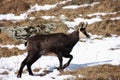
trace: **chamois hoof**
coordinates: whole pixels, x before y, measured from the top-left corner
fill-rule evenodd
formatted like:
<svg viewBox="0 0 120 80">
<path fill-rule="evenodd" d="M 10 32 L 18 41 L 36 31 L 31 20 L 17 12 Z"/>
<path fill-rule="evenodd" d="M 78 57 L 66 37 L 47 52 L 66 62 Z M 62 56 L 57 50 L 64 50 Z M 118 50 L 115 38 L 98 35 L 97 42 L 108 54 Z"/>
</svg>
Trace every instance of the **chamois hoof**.
<svg viewBox="0 0 120 80">
<path fill-rule="evenodd" d="M 66 64 L 63 66 L 63 70 L 64 69 L 70 65 Z"/>
<path fill-rule="evenodd" d="M 63 72 L 63 69 L 61 69 L 58 67 L 55 68 L 60 72 Z"/>
<path fill-rule="evenodd" d="M 17 75 L 17 78 L 21 78 L 21 75 Z"/>
</svg>

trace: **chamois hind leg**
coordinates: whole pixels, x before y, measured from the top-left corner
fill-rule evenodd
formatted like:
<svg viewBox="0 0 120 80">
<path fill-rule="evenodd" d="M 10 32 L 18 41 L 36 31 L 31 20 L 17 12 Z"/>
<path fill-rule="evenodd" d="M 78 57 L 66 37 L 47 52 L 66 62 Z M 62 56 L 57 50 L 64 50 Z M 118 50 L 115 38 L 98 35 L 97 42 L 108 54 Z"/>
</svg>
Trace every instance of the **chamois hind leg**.
<svg viewBox="0 0 120 80">
<path fill-rule="evenodd" d="M 18 78 L 20 78 L 22 74 L 23 68 L 24 68 L 26 64 L 27 58 L 25 58 L 21 64 L 19 71 L 17 75 Z"/>
<path fill-rule="evenodd" d="M 25 65 L 27 65 L 27 68 L 30 75 L 33 75 L 31 68 L 31 65 L 41 56 L 33 55 L 36 53 L 31 54 L 33 53 L 28 53 L 27 57 L 26 57 L 22 63 L 19 71 L 17 76 L 19 79 L 22 75 L 22 72 Z"/>
<path fill-rule="evenodd" d="M 65 64 L 64 63 L 63 69 L 64 69 L 69 66 L 70 63 L 73 58 L 73 56 L 69 54 L 70 55 L 64 55 L 65 58 L 70 58 L 68 62 Z"/>
<path fill-rule="evenodd" d="M 33 75 L 33 73 L 31 69 L 32 64 L 36 61 L 38 60 L 38 58 L 42 57 L 37 55 L 36 53 L 36 56 L 34 52 L 34 55 L 30 55 L 30 56 L 27 61 L 27 69 L 29 73 L 29 75 Z"/>
</svg>

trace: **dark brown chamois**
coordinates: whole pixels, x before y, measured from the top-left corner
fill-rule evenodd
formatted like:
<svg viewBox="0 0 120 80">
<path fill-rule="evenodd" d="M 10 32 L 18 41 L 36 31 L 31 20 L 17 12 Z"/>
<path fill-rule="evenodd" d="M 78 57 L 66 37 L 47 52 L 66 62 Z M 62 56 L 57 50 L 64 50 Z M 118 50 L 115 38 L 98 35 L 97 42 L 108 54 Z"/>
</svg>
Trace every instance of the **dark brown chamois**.
<svg viewBox="0 0 120 80">
<path fill-rule="evenodd" d="M 60 65 L 58 69 L 61 70 L 62 70 L 67 67 L 68 67 L 70 63 L 73 58 L 72 54 L 71 56 L 70 53 L 75 44 L 79 41 L 80 37 L 84 37 L 83 36 L 88 38 L 91 37 L 87 34 L 86 29 L 87 24 L 81 23 L 80 23 L 79 27 L 80 28 L 75 31 L 69 34 L 59 33 L 50 34 L 36 35 L 28 38 L 27 41 L 27 48 L 28 54 L 27 56 L 23 61 L 19 70 L 17 77 L 21 77 L 24 66 L 26 65 L 29 73 L 31 75 L 33 75 L 31 68 L 31 65 L 43 55 L 47 55 L 47 53 L 55 53 L 57 56 L 59 60 Z M 69 60 L 66 64 L 62 65 L 63 59 L 63 57 L 68 58 L 69 58 Z"/>
</svg>

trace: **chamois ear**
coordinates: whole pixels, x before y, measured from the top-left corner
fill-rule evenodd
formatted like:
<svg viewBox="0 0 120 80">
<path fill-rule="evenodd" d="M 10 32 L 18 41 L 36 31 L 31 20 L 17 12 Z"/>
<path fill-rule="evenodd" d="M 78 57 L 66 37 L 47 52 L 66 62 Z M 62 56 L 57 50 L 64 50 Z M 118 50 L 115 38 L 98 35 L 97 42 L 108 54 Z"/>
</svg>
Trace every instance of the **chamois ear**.
<svg viewBox="0 0 120 80">
<path fill-rule="evenodd" d="M 88 24 L 87 22 L 83 23 L 85 22 L 80 22 L 76 27 L 75 25 L 75 30 L 80 30 L 82 28 L 83 29 L 87 28 Z"/>
<path fill-rule="evenodd" d="M 84 24 L 84 22 L 80 22 L 78 26 L 78 28 L 83 28 Z"/>
</svg>

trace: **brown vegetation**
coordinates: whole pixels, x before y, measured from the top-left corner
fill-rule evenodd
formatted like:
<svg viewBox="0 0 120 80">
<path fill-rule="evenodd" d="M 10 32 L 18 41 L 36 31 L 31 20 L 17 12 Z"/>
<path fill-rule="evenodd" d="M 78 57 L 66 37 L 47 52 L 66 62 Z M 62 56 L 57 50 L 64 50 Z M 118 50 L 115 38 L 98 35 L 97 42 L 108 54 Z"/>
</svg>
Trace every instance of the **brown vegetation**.
<svg viewBox="0 0 120 80">
<path fill-rule="evenodd" d="M 50 4 L 53 5 L 51 4 L 56 4 L 56 3 L 64 0 L 51 0 L 53 1 L 47 0 L 26 0 L 24 1 L 31 5 L 37 4 L 36 3 L 40 5 Z"/>
<path fill-rule="evenodd" d="M 115 34 L 120 35 L 120 25 L 119 27 L 120 23 L 120 20 L 113 20 L 115 21 L 109 20 L 103 20 L 105 21 L 95 23 L 91 25 L 89 25 L 89 29 L 88 29 L 91 33 L 100 35 L 109 36 L 112 34 Z"/>
<path fill-rule="evenodd" d="M 103 65 L 101 65 L 90 67 L 83 68 L 77 69 L 73 71 L 67 71 L 63 73 L 62 72 L 62 76 L 64 73 L 65 75 L 70 74 L 76 77 L 75 80 L 119 80 L 120 78 L 120 66 L 111 65 L 107 64 Z M 84 76 L 82 78 L 78 76 L 80 75 Z"/>
<path fill-rule="evenodd" d="M 11 37 L 9 37 L 7 33 L 3 32 L 1 33 L 0 34 L 0 44 L 4 44 L 2 45 L 9 44 L 20 44 L 20 41 L 18 41 L 14 39 Z"/>
<path fill-rule="evenodd" d="M 9 13 L 20 14 L 24 12 L 30 8 L 30 5 L 23 0 L 1 0 L 0 3 L 0 14 L 8 14 Z"/>
<path fill-rule="evenodd" d="M 15 47 L 11 49 L 10 49 L 6 47 L 0 47 L 0 58 L 3 57 L 8 57 L 13 56 L 17 55 L 15 56 L 22 54 L 26 52 L 26 50 L 21 50 Z"/>
<path fill-rule="evenodd" d="M 0 72 L 0 76 L 1 74 L 4 75 L 8 75 L 10 73 L 7 71 L 5 71 L 1 73 Z"/>
</svg>

